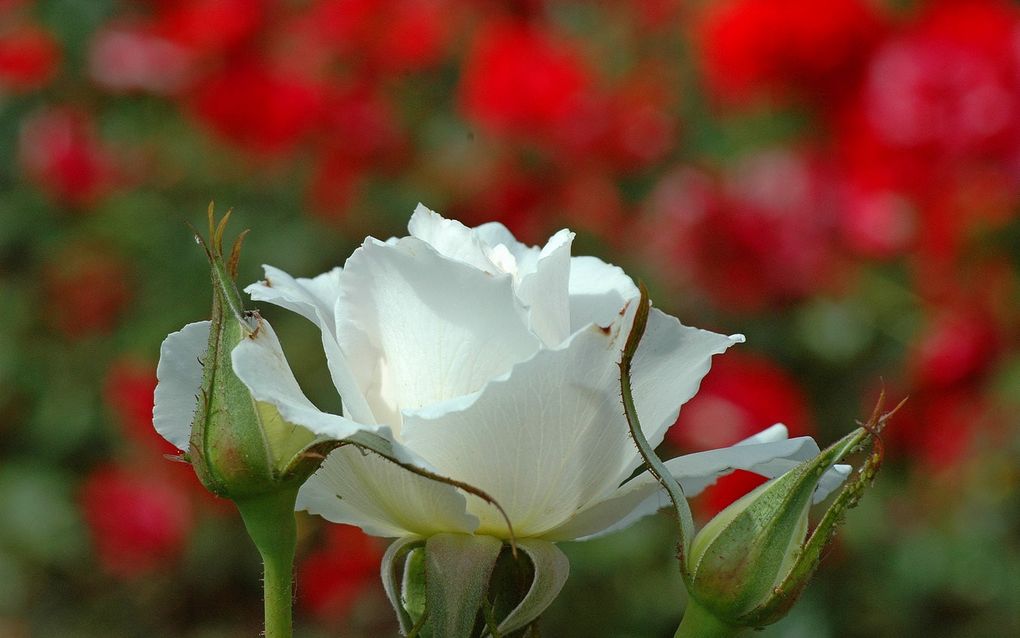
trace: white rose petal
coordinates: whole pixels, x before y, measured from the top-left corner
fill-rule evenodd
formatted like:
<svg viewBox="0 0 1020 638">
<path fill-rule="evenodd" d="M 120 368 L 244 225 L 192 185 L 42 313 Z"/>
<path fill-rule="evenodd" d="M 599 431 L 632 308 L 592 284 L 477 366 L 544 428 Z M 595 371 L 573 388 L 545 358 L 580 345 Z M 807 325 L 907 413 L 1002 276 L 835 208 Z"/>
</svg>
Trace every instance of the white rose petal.
<svg viewBox="0 0 1020 638">
<path fill-rule="evenodd" d="M 157 374 L 158 383 L 154 394 L 153 425 L 157 432 L 181 451 L 188 451 L 192 423 L 197 407 L 203 372 L 202 360 L 208 347 L 210 324 L 208 320 L 185 325 L 181 330 L 168 335 L 161 346 Z"/>
</svg>

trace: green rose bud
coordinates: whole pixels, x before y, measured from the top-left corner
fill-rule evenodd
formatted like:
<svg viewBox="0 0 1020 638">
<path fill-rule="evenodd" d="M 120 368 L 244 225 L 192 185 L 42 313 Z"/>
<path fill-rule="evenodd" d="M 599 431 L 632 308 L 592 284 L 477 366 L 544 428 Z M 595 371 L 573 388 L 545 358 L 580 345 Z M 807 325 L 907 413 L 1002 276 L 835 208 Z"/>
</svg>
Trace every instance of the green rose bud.
<svg viewBox="0 0 1020 638">
<path fill-rule="evenodd" d="M 878 434 L 893 413 L 881 415 L 877 409 L 870 422 L 830 446 L 813 459 L 806 461 L 741 498 L 716 516 L 695 536 L 687 557 L 686 568 L 694 616 L 711 617 L 721 625 L 734 628 L 763 626 L 775 622 L 786 615 L 818 566 L 824 550 L 847 511 L 857 503 L 863 490 L 872 482 L 881 462 L 882 450 Z M 851 468 L 835 464 L 872 441 L 876 443 L 860 470 L 844 484 L 812 534 L 808 536 L 809 514 L 816 489 L 825 476 L 835 468 L 845 475 Z"/>
<path fill-rule="evenodd" d="M 236 270 L 243 233 L 235 242 L 229 260 L 225 260 L 222 249 L 222 237 L 229 213 L 214 228 L 212 210 L 210 206 L 210 241 L 205 246 L 210 261 L 213 296 L 207 348 L 202 359 L 202 377 L 198 403 L 191 429 L 189 459 L 204 486 L 216 494 L 236 501 L 276 491 L 286 486 L 297 487 L 317 468 L 320 458 L 302 452 L 316 437 L 308 430 L 287 424 L 273 405 L 254 400 L 249 390 L 234 373 L 231 355 L 235 347 L 247 339 L 253 339 L 265 325 L 256 311 L 245 311 L 235 283 Z"/>
</svg>

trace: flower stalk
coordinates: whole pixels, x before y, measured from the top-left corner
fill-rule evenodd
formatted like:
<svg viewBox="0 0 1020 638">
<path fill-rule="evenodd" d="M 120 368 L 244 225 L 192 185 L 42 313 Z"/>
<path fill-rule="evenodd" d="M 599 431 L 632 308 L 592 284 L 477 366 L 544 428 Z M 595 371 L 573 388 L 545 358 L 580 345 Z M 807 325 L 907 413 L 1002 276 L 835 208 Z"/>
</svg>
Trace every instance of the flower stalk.
<svg viewBox="0 0 1020 638">
<path fill-rule="evenodd" d="M 744 632 L 744 628 L 726 623 L 716 617 L 706 610 L 694 598 L 689 598 L 682 621 L 673 638 L 730 638 L 738 636 Z"/>
<path fill-rule="evenodd" d="M 245 310 L 235 284 L 240 249 L 245 233 L 239 236 L 227 259 L 221 243 L 230 212 L 217 223 L 210 204 L 208 242 L 198 238 L 209 258 L 213 291 L 212 311 L 207 349 L 203 357 L 202 384 L 190 435 L 189 459 L 203 485 L 213 493 L 234 501 L 264 564 L 265 638 L 292 638 L 293 571 L 296 543 L 295 506 L 299 487 L 318 466 L 318 457 L 302 453 L 315 438 L 310 432 L 287 426 L 274 406 L 257 402 L 233 370 L 232 353 L 238 344 L 255 338 L 265 327 L 257 313 Z"/>
<path fill-rule="evenodd" d="M 265 638 L 292 638 L 293 570 L 297 536 L 294 508 L 298 490 L 294 487 L 247 499 L 235 501 L 249 534 L 260 554 L 264 565 L 264 588 Z"/>
</svg>

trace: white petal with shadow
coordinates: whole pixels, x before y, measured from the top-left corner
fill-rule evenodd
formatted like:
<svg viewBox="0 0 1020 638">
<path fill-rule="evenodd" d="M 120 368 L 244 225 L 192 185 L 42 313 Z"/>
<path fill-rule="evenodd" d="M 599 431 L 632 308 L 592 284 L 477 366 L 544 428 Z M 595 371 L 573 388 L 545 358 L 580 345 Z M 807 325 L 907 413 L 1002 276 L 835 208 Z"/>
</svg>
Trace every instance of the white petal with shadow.
<svg viewBox="0 0 1020 638">
<path fill-rule="evenodd" d="M 188 451 L 192 424 L 197 407 L 203 372 L 202 360 L 208 347 L 210 321 L 201 321 L 186 325 L 181 330 L 168 335 L 161 345 L 157 374 L 158 383 L 154 394 L 153 425 L 157 432 L 181 451 Z"/>
<path fill-rule="evenodd" d="M 256 400 L 269 403 L 276 407 L 286 422 L 306 428 L 317 435 L 334 439 L 344 439 L 359 431 L 379 432 L 379 425 L 359 423 L 345 417 L 324 412 L 309 401 L 300 388 L 287 361 L 275 332 L 267 321 L 261 319 L 254 336 L 243 340 L 232 351 L 233 368 L 236 375 L 247 387 Z"/>
<path fill-rule="evenodd" d="M 470 534 L 477 528 L 478 520 L 466 511 L 466 499 L 458 490 L 446 484 L 419 476 L 377 455 L 349 446 L 331 452 L 320 468 L 300 489 L 297 508 L 322 516 L 331 522 L 357 525 L 369 534 L 387 537 L 414 535 L 427 536 L 442 532 L 459 532 Z"/>
<path fill-rule="evenodd" d="M 337 332 L 373 411 L 380 421 L 398 430 L 401 426 L 400 409 L 414 409 L 477 391 L 490 380 L 507 372 L 514 364 L 531 356 L 541 344 L 527 326 L 527 311 L 514 294 L 510 275 L 493 275 L 456 260 L 447 258 L 419 238 L 409 237 L 390 245 L 370 238 L 346 263 L 337 310 Z"/>
<path fill-rule="evenodd" d="M 731 447 L 685 455 L 665 462 L 666 466 L 681 485 L 688 498 L 695 496 L 722 477 L 738 469 L 750 471 L 768 478 L 775 478 L 800 463 L 817 455 L 819 451 L 817 444 L 809 437 L 786 438 L 786 429 L 782 426 L 775 426 Z M 578 512 L 571 521 L 546 535 L 551 540 L 584 540 L 604 535 L 625 528 L 640 519 L 670 505 L 669 499 L 655 478 L 646 471 L 624 484 L 612 495 Z M 845 479 L 845 469 L 835 468 L 826 474 L 815 496 L 816 502 L 822 499 Z"/>
<path fill-rule="evenodd" d="M 342 399 L 346 414 L 354 420 L 364 423 L 375 423 L 376 419 L 369 407 L 351 369 L 348 358 L 338 342 L 335 330 L 335 313 L 343 272 L 339 267 L 310 279 L 293 277 L 279 269 L 265 265 L 265 280 L 251 284 L 244 289 L 254 301 L 265 301 L 300 314 L 319 327 L 323 346 L 332 380 Z"/>
</svg>

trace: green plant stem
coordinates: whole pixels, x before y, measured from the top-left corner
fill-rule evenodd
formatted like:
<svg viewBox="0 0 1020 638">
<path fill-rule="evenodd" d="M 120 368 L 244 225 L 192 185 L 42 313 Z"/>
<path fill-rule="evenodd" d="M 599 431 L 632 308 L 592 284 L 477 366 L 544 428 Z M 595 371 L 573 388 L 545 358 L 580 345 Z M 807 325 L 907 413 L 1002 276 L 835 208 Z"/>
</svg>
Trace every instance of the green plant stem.
<svg viewBox="0 0 1020 638">
<path fill-rule="evenodd" d="M 294 557 L 296 546 L 296 524 L 294 510 L 297 493 L 297 488 L 285 488 L 266 495 L 235 501 L 245 523 L 247 531 L 258 549 L 264 563 L 264 580 L 265 638 L 292 638 L 293 574 Z"/>
<path fill-rule="evenodd" d="M 743 632 L 744 628 L 727 624 L 712 615 L 693 599 L 689 598 L 687 607 L 683 618 L 673 638 L 731 638 L 739 636 Z"/>
</svg>

